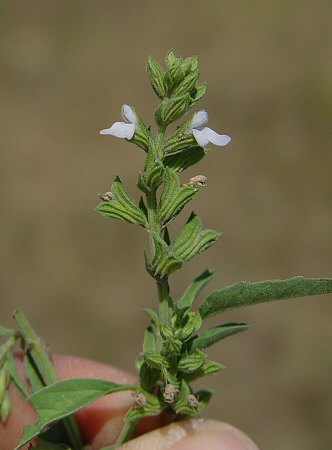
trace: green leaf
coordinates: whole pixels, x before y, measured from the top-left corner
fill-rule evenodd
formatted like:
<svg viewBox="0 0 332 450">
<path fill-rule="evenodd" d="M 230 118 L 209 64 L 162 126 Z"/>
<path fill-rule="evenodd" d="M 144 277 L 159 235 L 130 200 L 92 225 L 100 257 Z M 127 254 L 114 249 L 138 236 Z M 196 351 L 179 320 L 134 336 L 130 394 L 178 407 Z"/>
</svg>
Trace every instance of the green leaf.
<svg viewBox="0 0 332 450">
<path fill-rule="evenodd" d="M 180 298 L 177 303 L 177 309 L 181 310 L 190 308 L 198 295 L 207 283 L 213 276 L 213 272 L 208 269 L 201 274 L 197 277 L 195 279 L 188 287 L 184 293 Z"/>
<path fill-rule="evenodd" d="M 159 105 L 155 113 L 155 118 L 158 125 L 160 127 L 163 129 L 171 123 L 175 121 L 185 114 L 188 109 L 190 102 L 191 98 L 189 94 L 185 94 L 169 98 L 165 98 Z"/>
<path fill-rule="evenodd" d="M 165 241 L 158 236 L 153 234 L 153 239 L 155 247 L 155 256 L 151 266 L 152 271 L 157 275 L 161 277 L 164 277 L 179 269 L 183 263 L 173 254 L 171 247 L 168 246 Z"/>
<path fill-rule="evenodd" d="M 194 56 L 186 58 L 182 63 L 181 66 L 183 71 L 185 75 L 189 74 L 190 72 L 196 70 L 198 66 L 198 60 L 196 55 L 194 55 Z"/>
<path fill-rule="evenodd" d="M 102 202 L 97 206 L 96 210 L 104 215 L 104 216 L 119 219 L 124 220 L 130 223 L 138 224 L 142 226 L 146 226 L 146 217 L 144 213 L 135 202 L 125 191 L 122 183 L 119 177 L 116 177 L 112 185 L 111 191 L 115 198 L 115 200 L 110 201 Z"/>
<path fill-rule="evenodd" d="M 148 315 L 151 320 L 151 321 L 158 329 L 159 325 L 159 317 L 157 313 L 158 312 L 156 312 L 150 308 L 144 308 L 143 311 Z"/>
<path fill-rule="evenodd" d="M 132 107 L 137 119 L 136 129 L 134 134 L 133 137 L 128 141 L 135 144 L 146 152 L 148 152 L 149 148 L 153 145 L 153 141 L 150 130 L 147 127 L 142 119 L 138 114 L 136 110 Z"/>
<path fill-rule="evenodd" d="M 194 70 L 194 71 L 187 75 L 184 79 L 178 86 L 175 90 L 174 95 L 178 96 L 186 94 L 192 92 L 190 91 L 194 88 L 199 77 L 199 72 L 198 70 Z"/>
<path fill-rule="evenodd" d="M 166 87 L 164 81 L 164 71 L 158 61 L 151 56 L 148 58 L 147 69 L 151 84 L 154 91 L 159 98 L 162 99 L 166 96 Z"/>
<path fill-rule="evenodd" d="M 213 244 L 221 234 L 213 230 L 201 230 L 201 222 L 199 217 L 193 212 L 192 212 L 186 224 L 177 237 L 172 246 L 173 252 L 177 258 L 182 260 L 187 261 L 202 252 Z"/>
<path fill-rule="evenodd" d="M 155 337 L 153 332 L 152 327 L 148 327 L 145 332 L 143 344 L 143 352 L 147 352 L 147 353 L 151 352 L 151 353 L 155 352 Z"/>
<path fill-rule="evenodd" d="M 174 405 L 172 405 L 172 406 L 177 413 L 187 415 L 192 417 L 193 416 L 197 414 L 197 413 L 196 409 L 191 407 L 188 402 L 188 397 L 190 394 L 190 389 L 188 385 L 184 379 L 182 379 L 181 384 L 180 392 L 179 393 L 176 401 Z"/>
<path fill-rule="evenodd" d="M 2 399 L 0 406 L 0 418 L 3 423 L 6 423 L 10 413 L 12 404 L 9 396 L 8 391 L 6 391 Z"/>
<path fill-rule="evenodd" d="M 169 363 L 165 357 L 157 353 L 149 352 L 151 353 L 144 353 L 144 355 L 143 355 L 145 360 L 149 366 L 155 368 L 160 369 L 164 367 L 167 368 L 169 367 Z"/>
<path fill-rule="evenodd" d="M 185 341 L 189 339 L 201 326 L 202 322 L 199 312 L 187 312 L 185 318 L 187 320 L 185 324 L 183 326 L 180 333 L 181 337 L 182 340 Z"/>
<path fill-rule="evenodd" d="M 191 93 L 191 97 L 190 106 L 191 108 L 195 106 L 198 102 L 204 95 L 206 91 L 207 85 L 206 87 L 206 83 L 201 83 L 203 84 L 196 85 L 192 92 Z"/>
<path fill-rule="evenodd" d="M 203 351 L 198 350 L 194 353 L 187 356 L 183 356 L 180 360 L 178 364 L 178 369 L 180 372 L 187 373 L 189 374 L 197 371 L 204 363 L 206 359 L 206 355 Z"/>
<path fill-rule="evenodd" d="M 206 348 L 223 339 L 234 334 L 247 330 L 250 327 L 244 323 L 228 323 L 211 328 L 203 332 L 193 339 L 191 347 L 191 351 L 195 351 L 199 349 L 201 350 Z"/>
<path fill-rule="evenodd" d="M 162 411 L 164 407 L 156 396 L 140 389 L 138 391 L 144 394 L 146 401 L 146 405 L 141 408 L 137 408 L 133 407 L 129 409 L 128 413 L 126 415 L 124 420 L 130 422 L 135 421 L 144 417 L 156 415 Z"/>
<path fill-rule="evenodd" d="M 193 165 L 194 165 L 204 158 L 208 151 L 208 149 L 197 146 L 191 146 L 187 148 L 183 148 L 183 142 L 182 145 L 173 147 L 176 149 L 176 153 L 171 152 L 164 157 L 163 162 L 166 167 L 168 167 L 176 172 L 181 172 Z M 189 144 L 190 144 L 192 137 L 188 140 Z M 172 149 L 170 145 L 170 151 Z"/>
<path fill-rule="evenodd" d="M 39 371 L 29 351 L 24 355 L 24 371 L 30 385 L 32 393 L 36 392 L 43 388 L 44 387 L 46 383 L 44 383 Z"/>
<path fill-rule="evenodd" d="M 15 330 L 4 327 L 0 325 L 0 337 L 7 337 L 16 335 L 18 333 Z"/>
<path fill-rule="evenodd" d="M 135 390 L 138 388 L 134 385 L 122 385 L 109 381 L 92 379 L 68 379 L 45 387 L 30 396 L 29 399 L 37 413 L 39 419 L 37 424 L 25 427 L 24 432 L 15 450 L 19 449 L 29 442 L 53 423 L 77 411 L 88 404 L 101 397 L 110 393 L 128 390 Z"/>
<path fill-rule="evenodd" d="M 165 224 L 167 223 L 180 212 L 189 201 L 195 196 L 199 189 L 197 187 L 189 186 L 180 187 L 178 177 L 176 173 L 168 168 L 165 168 L 165 175 L 164 188 L 160 200 L 158 215 L 159 219 Z"/>
<path fill-rule="evenodd" d="M 252 283 L 243 281 L 226 287 L 223 289 L 212 292 L 209 296 L 204 299 L 199 308 L 202 318 L 205 318 L 230 309 L 272 301 L 321 294 L 332 293 L 332 278 L 305 278 L 301 276 L 297 276 L 286 280 L 271 280 Z"/>
<path fill-rule="evenodd" d="M 8 358 L 6 368 L 11 380 L 20 393 L 23 397 L 23 398 L 27 398 L 28 396 L 25 387 L 17 370 L 14 359 L 12 353 Z"/>
<path fill-rule="evenodd" d="M 204 408 L 206 407 L 210 400 L 213 394 L 213 391 L 204 389 L 197 391 L 195 394 L 196 397 L 200 403 L 200 405 L 198 409 L 200 413 L 201 413 Z"/>
<path fill-rule="evenodd" d="M 164 158 L 170 155 L 174 155 L 180 152 L 182 153 L 186 149 L 197 146 L 197 143 L 195 139 L 191 128 L 191 124 L 194 116 L 192 116 L 178 127 L 173 132 L 164 142 L 162 149 L 162 153 L 164 156 Z"/>
</svg>

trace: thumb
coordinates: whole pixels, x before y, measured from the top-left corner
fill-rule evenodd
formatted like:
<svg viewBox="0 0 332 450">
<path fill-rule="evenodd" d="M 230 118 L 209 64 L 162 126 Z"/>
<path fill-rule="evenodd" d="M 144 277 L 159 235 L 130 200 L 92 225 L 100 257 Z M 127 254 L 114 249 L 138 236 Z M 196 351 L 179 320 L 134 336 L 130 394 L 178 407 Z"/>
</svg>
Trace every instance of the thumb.
<svg viewBox="0 0 332 450">
<path fill-rule="evenodd" d="M 249 437 L 231 425 L 213 420 L 195 419 L 173 423 L 165 427 L 154 430 L 128 442 L 121 447 L 121 450 L 140 450 L 144 449 L 155 450 L 200 450 L 204 449 L 213 450 L 259 450 L 255 444 Z"/>
</svg>

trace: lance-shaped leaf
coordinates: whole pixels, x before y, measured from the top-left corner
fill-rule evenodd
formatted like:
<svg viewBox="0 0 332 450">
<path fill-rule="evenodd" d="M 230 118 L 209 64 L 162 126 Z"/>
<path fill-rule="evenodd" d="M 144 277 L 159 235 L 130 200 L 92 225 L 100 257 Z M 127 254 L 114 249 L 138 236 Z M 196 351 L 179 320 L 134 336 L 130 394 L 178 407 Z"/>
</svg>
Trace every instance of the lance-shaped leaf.
<svg viewBox="0 0 332 450">
<path fill-rule="evenodd" d="M 203 319 L 205 318 L 230 309 L 272 301 L 321 294 L 332 293 L 332 278 L 305 278 L 301 276 L 297 276 L 286 280 L 271 280 L 252 283 L 243 281 L 226 287 L 223 289 L 212 292 L 201 304 L 199 310 Z"/>
<path fill-rule="evenodd" d="M 209 247 L 217 240 L 221 233 L 211 230 L 201 230 L 201 223 L 200 219 L 196 214 L 192 212 L 186 224 L 174 242 L 172 248 L 175 255 L 180 259 L 185 261 L 189 260 Z"/>
<path fill-rule="evenodd" d="M 213 272 L 208 269 L 201 274 L 197 277 L 195 279 L 188 287 L 180 298 L 177 303 L 177 309 L 181 310 L 190 308 L 195 300 L 199 293 L 213 276 Z"/>
<path fill-rule="evenodd" d="M 191 96 L 188 94 L 177 96 L 173 96 L 170 98 L 165 98 L 160 104 L 155 113 L 155 118 L 158 125 L 163 128 L 176 120 L 186 113 L 188 109 L 190 102 Z"/>
<path fill-rule="evenodd" d="M 37 424 L 25 427 L 24 432 L 15 450 L 18 450 L 55 422 L 77 411 L 98 398 L 110 393 L 129 390 L 133 391 L 138 388 L 134 385 L 122 385 L 109 381 L 97 379 L 68 379 L 45 387 L 30 396 L 29 399 L 38 415 L 38 420 Z"/>
<path fill-rule="evenodd" d="M 155 274 L 161 277 L 169 275 L 180 268 L 183 262 L 177 258 L 173 253 L 171 247 L 168 246 L 165 241 L 164 241 L 156 235 L 153 235 L 154 244 L 155 248 L 155 256 L 151 265 L 150 270 Z"/>
<path fill-rule="evenodd" d="M 248 329 L 250 327 L 244 323 L 228 323 L 211 328 L 201 333 L 192 340 L 191 351 L 202 350 L 227 337 L 240 332 Z"/>
<path fill-rule="evenodd" d="M 187 148 L 180 147 L 179 151 L 174 154 L 166 155 L 163 160 L 164 165 L 176 172 L 181 172 L 193 165 L 197 163 L 206 155 L 208 150 L 204 148 L 197 146 L 191 146 Z"/>
<path fill-rule="evenodd" d="M 180 187 L 178 177 L 175 172 L 167 168 L 165 170 L 165 179 L 163 192 L 161 196 L 160 203 L 158 211 L 158 218 L 166 224 L 179 213 L 190 200 L 195 196 L 199 189 L 193 186 L 188 186 Z"/>
<path fill-rule="evenodd" d="M 127 194 L 119 177 L 116 177 L 111 189 L 113 195 L 115 199 L 110 201 L 102 202 L 97 206 L 96 210 L 104 215 L 104 216 L 119 219 L 124 220 L 130 223 L 134 223 L 142 226 L 146 226 L 146 217 L 143 211 L 139 207 L 133 199 Z"/>
</svg>

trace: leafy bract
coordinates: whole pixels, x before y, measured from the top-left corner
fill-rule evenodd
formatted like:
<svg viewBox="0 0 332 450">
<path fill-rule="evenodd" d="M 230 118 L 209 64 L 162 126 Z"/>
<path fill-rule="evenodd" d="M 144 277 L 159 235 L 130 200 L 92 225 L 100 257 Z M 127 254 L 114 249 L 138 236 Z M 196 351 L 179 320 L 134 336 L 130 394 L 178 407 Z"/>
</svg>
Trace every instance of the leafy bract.
<svg viewBox="0 0 332 450">
<path fill-rule="evenodd" d="M 158 217 L 161 222 L 167 223 L 181 211 L 184 207 L 195 195 L 199 189 L 196 187 L 190 186 L 186 186 L 180 187 L 178 177 L 174 171 L 166 167 L 165 172 L 165 176 L 164 187 L 163 192 L 161 196 L 159 209 L 158 212 Z"/>
<path fill-rule="evenodd" d="M 184 261 L 188 261 L 208 248 L 220 237 L 221 233 L 211 230 L 201 230 L 202 226 L 200 218 L 193 212 L 192 212 L 187 222 L 175 240 L 172 246 L 173 252 L 177 258 Z"/>
<path fill-rule="evenodd" d="M 191 351 L 194 351 L 204 349 L 225 338 L 232 335 L 248 329 L 250 327 L 244 323 L 228 323 L 211 328 L 201 333 L 193 339 L 191 347 Z"/>
<path fill-rule="evenodd" d="M 139 207 L 133 199 L 127 194 L 119 177 L 116 177 L 112 185 L 111 190 L 114 196 L 114 200 L 101 202 L 97 207 L 96 210 L 104 215 L 104 216 L 118 219 L 127 221 L 127 222 L 141 225 L 142 226 L 146 226 L 146 217 L 143 211 Z"/>
<path fill-rule="evenodd" d="M 182 261 L 173 253 L 172 248 L 167 245 L 166 242 L 157 235 L 153 234 L 153 238 L 155 249 L 155 255 L 151 265 L 151 270 L 156 274 L 162 277 L 166 276 L 179 269 L 182 265 Z"/>
<path fill-rule="evenodd" d="M 213 292 L 204 299 L 199 308 L 202 319 L 230 309 L 252 305 L 277 300 L 314 295 L 332 293 L 332 278 L 305 278 L 301 276 L 297 276 L 286 280 L 271 280 L 251 283 L 243 281 Z"/>
<path fill-rule="evenodd" d="M 134 385 L 122 385 L 109 381 L 97 379 L 85 379 L 70 379 L 58 382 L 48 386 L 32 394 L 28 399 L 32 404 L 38 415 L 39 420 L 37 424 L 25 427 L 24 432 L 15 450 L 18 450 L 56 421 L 64 418 L 90 403 L 98 398 L 110 393 L 128 390 L 134 390 L 138 388 Z"/>
</svg>

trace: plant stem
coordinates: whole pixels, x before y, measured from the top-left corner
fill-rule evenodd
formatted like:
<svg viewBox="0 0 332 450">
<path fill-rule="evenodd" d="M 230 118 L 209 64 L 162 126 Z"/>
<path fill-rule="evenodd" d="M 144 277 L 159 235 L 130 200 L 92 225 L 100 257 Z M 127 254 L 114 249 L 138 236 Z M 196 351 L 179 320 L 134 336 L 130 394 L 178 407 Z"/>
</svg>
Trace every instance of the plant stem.
<svg viewBox="0 0 332 450">
<path fill-rule="evenodd" d="M 18 325 L 20 332 L 28 347 L 28 351 L 32 358 L 35 365 L 43 382 L 46 385 L 52 384 L 58 381 L 57 375 L 51 361 L 44 344 L 32 328 L 25 315 L 20 309 L 14 312 L 14 318 Z M 75 450 L 79 450 L 83 448 L 83 445 L 80 433 L 74 416 L 70 416 L 61 420 L 65 428 L 72 447 Z"/>
</svg>

